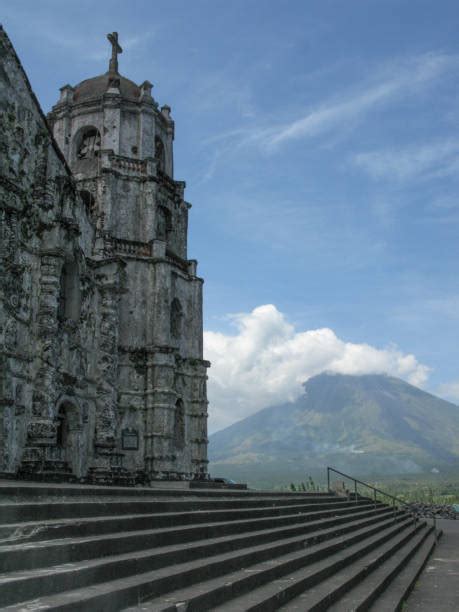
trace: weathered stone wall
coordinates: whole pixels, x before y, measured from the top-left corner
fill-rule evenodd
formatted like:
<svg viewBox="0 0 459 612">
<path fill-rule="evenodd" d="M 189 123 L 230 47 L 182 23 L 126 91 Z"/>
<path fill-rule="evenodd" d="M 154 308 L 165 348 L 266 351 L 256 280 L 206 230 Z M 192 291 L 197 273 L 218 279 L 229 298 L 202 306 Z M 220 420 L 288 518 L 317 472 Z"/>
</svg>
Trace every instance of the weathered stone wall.
<svg viewBox="0 0 459 612">
<path fill-rule="evenodd" d="M 91 459 L 93 430 L 96 422 L 96 381 L 90 376 L 97 322 L 93 314 L 97 297 L 94 270 L 83 254 L 92 248 L 94 231 L 83 203 L 78 196 L 69 170 L 51 135 L 25 75 L 4 31 L 0 29 L 0 234 L 1 283 L 0 288 L 0 331 L 1 387 L 0 394 L 1 418 L 2 470 L 13 473 L 21 469 L 37 469 L 46 463 L 50 469 L 60 469 L 66 461 L 77 476 L 84 474 Z M 59 408 L 69 411 L 68 452 L 57 444 Z M 67 288 L 63 287 L 63 269 L 68 270 Z"/>
<path fill-rule="evenodd" d="M 196 274 L 196 262 L 187 260 L 188 205 L 184 199 L 184 183 L 173 180 L 173 148 L 174 126 L 168 106 L 159 110 L 148 82 L 138 86 L 123 77 L 109 78 L 105 74 L 74 87 L 63 86 L 60 100 L 49 116 L 55 140 L 32 92 L 26 76 L 3 29 L 0 33 L 0 147 L 0 258 L 0 406 L 2 413 L 0 440 L 4 472 L 69 476 L 100 481 L 145 479 L 159 477 L 192 477 L 207 470 L 207 428 L 206 363 L 202 353 L 202 281 Z"/>
</svg>

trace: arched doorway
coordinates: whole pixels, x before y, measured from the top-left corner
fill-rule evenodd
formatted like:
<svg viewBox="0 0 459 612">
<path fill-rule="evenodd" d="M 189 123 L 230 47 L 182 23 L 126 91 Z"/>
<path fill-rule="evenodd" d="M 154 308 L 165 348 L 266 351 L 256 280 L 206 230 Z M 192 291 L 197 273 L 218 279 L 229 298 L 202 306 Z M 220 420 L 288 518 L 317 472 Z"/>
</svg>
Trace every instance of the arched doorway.
<svg viewBox="0 0 459 612">
<path fill-rule="evenodd" d="M 68 399 L 62 399 L 58 405 L 56 415 L 56 424 L 57 428 L 56 435 L 56 445 L 59 450 L 60 459 L 66 462 L 74 475 L 80 476 L 81 467 L 80 434 L 82 430 L 79 407 L 72 401 Z"/>
<path fill-rule="evenodd" d="M 69 442 L 69 425 L 67 412 L 65 403 L 60 406 L 57 417 L 57 435 L 56 442 L 58 447 L 64 451 L 67 447 Z"/>
</svg>

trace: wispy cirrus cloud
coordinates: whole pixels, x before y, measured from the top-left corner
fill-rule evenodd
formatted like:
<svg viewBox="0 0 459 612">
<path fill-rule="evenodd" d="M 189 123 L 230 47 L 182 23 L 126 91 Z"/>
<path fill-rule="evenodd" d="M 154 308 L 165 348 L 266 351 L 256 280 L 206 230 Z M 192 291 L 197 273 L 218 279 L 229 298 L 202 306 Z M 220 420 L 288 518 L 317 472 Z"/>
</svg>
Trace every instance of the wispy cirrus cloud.
<svg viewBox="0 0 459 612">
<path fill-rule="evenodd" d="M 38 39 L 42 45 L 45 40 L 47 48 L 58 50 L 60 54 L 71 57 L 74 62 L 97 62 L 108 61 L 110 53 L 110 48 L 105 36 L 96 25 L 97 20 L 91 21 L 83 33 L 78 22 L 66 17 L 65 11 L 52 11 L 52 17 L 44 10 L 30 19 L 30 8 L 27 4 L 21 5 L 15 4 L 10 6 L 2 5 L 2 18 L 9 24 L 18 25 L 23 33 L 27 35 L 29 39 Z M 119 23 L 119 19 L 115 18 L 110 27 L 119 28 L 121 32 L 120 41 L 123 51 L 129 51 L 143 45 L 156 36 L 159 26 L 150 24 L 139 33 L 129 34 L 124 27 L 123 31 Z M 83 1 L 79 8 L 84 10 Z M 108 25 L 105 31 L 108 32 Z"/>
<path fill-rule="evenodd" d="M 441 53 L 429 53 L 400 62 L 396 60 L 392 66 L 387 66 L 382 69 L 377 80 L 371 84 L 362 87 L 339 102 L 326 104 L 287 125 L 269 139 L 269 146 L 275 147 L 290 140 L 313 136 L 336 127 L 340 124 L 362 118 L 371 110 L 394 99 L 411 93 L 430 84 L 453 65 L 457 65 L 459 61 L 458 57 Z"/>
<path fill-rule="evenodd" d="M 274 152 L 291 141 L 309 139 L 328 134 L 336 137 L 336 131 L 345 131 L 358 125 L 371 111 L 409 95 L 413 95 L 432 85 L 439 78 L 453 68 L 459 66 L 459 56 L 433 52 L 401 60 L 395 60 L 381 68 L 370 78 L 330 100 L 325 101 L 294 119 L 273 125 L 271 117 L 268 125 L 258 117 L 256 126 L 234 129 L 211 138 L 208 142 L 225 141 L 232 141 L 236 147 L 257 146 L 266 152 Z"/>
<path fill-rule="evenodd" d="M 459 170 L 459 139 L 450 139 L 442 141 L 438 141 L 427 144 L 407 147 L 400 149 L 389 149 L 359 153 L 353 157 L 353 163 L 362 169 L 373 178 L 379 180 L 389 179 L 402 182 L 422 178 L 426 179 L 439 178 L 457 174 Z"/>
</svg>

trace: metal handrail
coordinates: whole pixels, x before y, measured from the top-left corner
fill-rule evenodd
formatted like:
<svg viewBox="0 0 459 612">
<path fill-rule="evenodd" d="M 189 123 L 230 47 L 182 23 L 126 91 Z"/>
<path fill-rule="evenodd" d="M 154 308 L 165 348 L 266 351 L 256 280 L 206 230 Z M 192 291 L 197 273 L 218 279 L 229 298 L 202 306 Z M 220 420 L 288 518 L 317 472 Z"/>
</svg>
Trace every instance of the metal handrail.
<svg viewBox="0 0 459 612">
<path fill-rule="evenodd" d="M 356 504 L 358 500 L 357 495 L 357 484 L 360 484 L 372 490 L 373 490 L 375 507 L 377 502 L 377 493 L 391 499 L 395 515 L 395 504 L 396 502 L 401 505 L 407 506 L 408 510 L 415 518 L 416 521 L 418 517 L 417 514 L 413 509 L 410 503 L 377 488 L 371 485 L 329 466 L 327 468 L 327 489 L 330 493 L 330 472 L 333 472 L 354 482 L 354 496 Z M 435 539 L 437 538 L 436 516 L 432 513 L 431 519 L 432 517 Z"/>
</svg>

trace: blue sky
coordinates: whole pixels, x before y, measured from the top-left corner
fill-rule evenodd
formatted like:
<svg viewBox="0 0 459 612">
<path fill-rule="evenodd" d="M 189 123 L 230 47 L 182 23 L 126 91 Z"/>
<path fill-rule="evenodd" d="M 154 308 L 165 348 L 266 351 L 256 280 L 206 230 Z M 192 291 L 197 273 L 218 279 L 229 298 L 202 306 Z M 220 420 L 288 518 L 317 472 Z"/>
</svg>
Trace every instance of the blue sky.
<svg viewBox="0 0 459 612">
<path fill-rule="evenodd" d="M 0 16 L 45 111 L 57 100 L 59 87 L 106 71 L 109 49 L 105 34 L 118 29 L 124 52 L 120 57 L 120 72 L 136 81 L 151 80 L 157 102 L 170 104 L 176 124 L 175 178 L 187 180 L 187 198 L 191 203 L 189 256 L 199 260 L 199 272 L 205 279 L 205 319 L 207 354 L 217 364 L 209 384 L 212 430 L 268 404 L 291 396 L 289 386 L 322 369 L 356 372 L 385 370 L 459 403 L 459 179 L 459 6 L 457 1 L 437 0 L 224 0 L 100 2 L 0 1 Z M 310 339 L 334 347 L 328 359 L 313 359 L 322 352 Z M 288 375 L 278 369 L 294 362 Z M 240 383 L 247 391 L 238 397 Z"/>
</svg>

